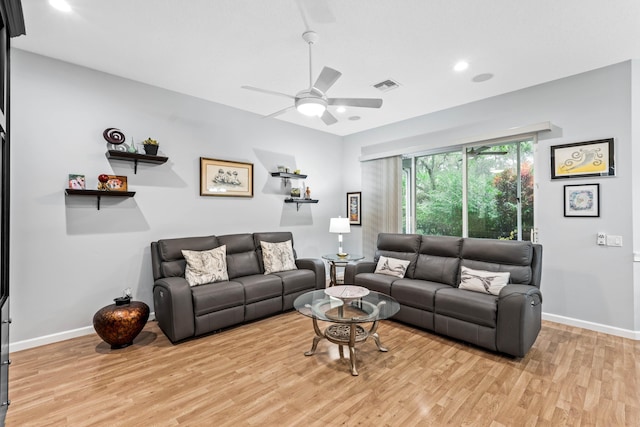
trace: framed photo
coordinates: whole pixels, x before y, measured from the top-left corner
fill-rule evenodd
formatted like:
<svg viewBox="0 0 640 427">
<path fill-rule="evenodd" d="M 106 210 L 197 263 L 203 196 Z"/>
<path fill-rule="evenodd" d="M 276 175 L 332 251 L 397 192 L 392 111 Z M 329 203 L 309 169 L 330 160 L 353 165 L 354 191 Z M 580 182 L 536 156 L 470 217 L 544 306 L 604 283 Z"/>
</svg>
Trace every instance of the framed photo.
<svg viewBox="0 0 640 427">
<path fill-rule="evenodd" d="M 615 176 L 614 153 L 614 139 L 607 139 L 560 145 L 551 147 L 551 179 L 557 179 L 602 176 Z"/>
<path fill-rule="evenodd" d="M 599 217 L 599 209 L 600 205 L 599 194 L 599 184 L 587 184 L 583 185 L 564 185 L 564 217 Z"/>
<path fill-rule="evenodd" d="M 361 192 L 351 192 L 347 194 L 347 215 L 349 219 L 350 225 L 361 225 Z"/>
<path fill-rule="evenodd" d="M 253 197 L 253 164 L 213 159 L 200 157 L 200 196 Z"/>
<path fill-rule="evenodd" d="M 75 174 L 69 174 L 68 183 L 68 188 L 71 189 L 82 189 L 82 190 L 86 189 L 86 186 L 85 175 Z"/>
<path fill-rule="evenodd" d="M 121 191 L 125 192 L 128 191 L 127 178 L 126 176 L 108 175 L 109 178 L 105 186 L 110 191 Z"/>
</svg>

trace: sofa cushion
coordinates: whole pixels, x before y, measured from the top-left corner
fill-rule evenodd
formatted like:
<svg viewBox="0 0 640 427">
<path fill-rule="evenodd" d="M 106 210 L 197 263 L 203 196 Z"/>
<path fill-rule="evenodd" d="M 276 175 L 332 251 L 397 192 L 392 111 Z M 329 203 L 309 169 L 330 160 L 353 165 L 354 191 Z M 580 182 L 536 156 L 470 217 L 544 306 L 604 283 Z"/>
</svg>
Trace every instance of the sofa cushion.
<svg viewBox="0 0 640 427">
<path fill-rule="evenodd" d="M 461 256 L 461 265 L 470 268 L 477 270 L 483 270 L 495 272 L 510 272 L 510 282 L 517 284 L 530 284 L 532 280 L 532 273 L 531 264 L 533 256 L 533 246 L 531 242 L 521 241 L 513 241 L 473 238 L 465 238 L 462 243 Z"/>
<path fill-rule="evenodd" d="M 160 260 L 160 271 L 163 277 L 184 277 L 186 269 L 186 262 L 181 252 L 183 249 L 197 251 L 202 251 L 212 249 L 221 245 L 215 236 L 207 236 L 205 237 L 195 237 L 168 239 L 159 240 L 157 243 L 158 252 Z"/>
<path fill-rule="evenodd" d="M 442 283 L 452 286 L 456 286 L 458 277 L 460 261 L 459 257 L 462 244 L 462 238 L 458 237 L 442 236 L 423 236 L 420 247 L 413 278 Z"/>
<path fill-rule="evenodd" d="M 492 295 L 455 288 L 448 287 L 437 291 L 435 295 L 435 311 L 436 313 L 479 325 L 495 328 L 497 316 L 497 297 Z"/>
<path fill-rule="evenodd" d="M 244 289 L 245 300 L 245 304 L 249 304 L 276 297 L 281 297 L 283 292 L 282 282 L 281 278 L 275 275 L 267 275 L 260 274 L 256 275 L 244 276 L 235 278 L 234 281 L 241 283 Z"/>
<path fill-rule="evenodd" d="M 355 276 L 355 281 L 354 285 L 359 286 L 365 287 L 371 290 L 389 295 L 391 295 L 391 286 L 395 281 L 400 280 L 397 277 L 372 273 L 362 273 Z"/>
<path fill-rule="evenodd" d="M 434 310 L 435 294 L 440 289 L 451 287 L 445 284 L 423 280 L 409 279 L 402 279 L 394 282 L 391 291 L 391 296 L 397 300 L 400 304 L 433 312 Z"/>
<path fill-rule="evenodd" d="M 227 269 L 230 281 L 238 277 L 262 273 L 260 267 L 255 249 L 253 238 L 252 234 L 236 234 L 230 235 L 218 236 L 218 242 L 227 246 Z"/>
<path fill-rule="evenodd" d="M 264 274 L 269 274 L 284 271 L 288 271 L 297 269 L 293 252 L 292 241 L 290 240 L 284 242 L 274 243 L 264 241 L 260 242 L 262 250 L 262 254 L 264 270 Z"/>
<path fill-rule="evenodd" d="M 407 260 L 403 260 L 382 256 L 380 256 L 374 273 L 378 274 L 382 274 L 403 278 L 410 263 L 411 262 Z"/>
<path fill-rule="evenodd" d="M 207 251 L 200 251 L 182 250 L 182 253 L 187 263 L 185 274 L 185 278 L 191 287 L 215 282 L 228 281 L 227 267 L 226 262 L 226 245 L 221 246 Z"/>
<path fill-rule="evenodd" d="M 315 290 L 315 272 L 307 269 L 296 269 L 298 270 L 293 270 L 275 273 L 273 275 L 280 277 L 282 281 L 283 293 L 285 295 L 304 290 Z"/>
<path fill-rule="evenodd" d="M 481 270 L 475 270 L 462 266 L 461 269 L 461 280 L 459 288 L 462 289 L 494 295 L 499 295 L 500 291 L 506 286 L 509 280 L 510 274 L 509 272 L 493 272 Z"/>
<path fill-rule="evenodd" d="M 375 263 L 379 260 L 380 256 L 383 256 L 410 261 L 405 277 L 413 278 L 413 276 L 418 250 L 420 246 L 421 236 L 417 234 L 379 233 L 377 241 L 377 247 L 374 258 Z"/>
<path fill-rule="evenodd" d="M 200 316 L 205 314 L 222 310 L 228 308 L 244 305 L 245 300 L 244 295 L 244 289 L 240 283 L 231 281 L 217 283 L 198 286 L 191 288 L 193 303 L 193 307 L 195 316 Z"/>
</svg>

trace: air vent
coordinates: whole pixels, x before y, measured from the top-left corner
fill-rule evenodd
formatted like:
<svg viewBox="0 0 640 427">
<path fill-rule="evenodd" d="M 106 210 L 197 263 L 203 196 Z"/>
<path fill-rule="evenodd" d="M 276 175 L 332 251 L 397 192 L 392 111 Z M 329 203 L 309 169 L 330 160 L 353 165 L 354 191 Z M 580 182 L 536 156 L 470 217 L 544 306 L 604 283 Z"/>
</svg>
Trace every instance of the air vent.
<svg viewBox="0 0 640 427">
<path fill-rule="evenodd" d="M 398 88 L 401 85 L 395 81 L 391 79 L 387 79 L 387 80 L 381 82 L 373 85 L 373 87 L 374 87 L 383 92 Z"/>
</svg>

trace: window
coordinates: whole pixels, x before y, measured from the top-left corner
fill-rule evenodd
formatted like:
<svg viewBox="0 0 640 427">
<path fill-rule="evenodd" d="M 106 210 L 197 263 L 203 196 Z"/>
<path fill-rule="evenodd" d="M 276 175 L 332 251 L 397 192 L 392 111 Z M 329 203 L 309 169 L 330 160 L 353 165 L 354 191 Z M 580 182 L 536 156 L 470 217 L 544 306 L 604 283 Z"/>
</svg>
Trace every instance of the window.
<svg viewBox="0 0 640 427">
<path fill-rule="evenodd" d="M 534 138 L 491 145 L 469 146 L 453 151 L 409 157 L 403 159 L 403 220 L 405 232 L 434 235 L 445 235 L 517 240 L 530 240 L 534 225 L 533 210 L 533 158 Z"/>
</svg>

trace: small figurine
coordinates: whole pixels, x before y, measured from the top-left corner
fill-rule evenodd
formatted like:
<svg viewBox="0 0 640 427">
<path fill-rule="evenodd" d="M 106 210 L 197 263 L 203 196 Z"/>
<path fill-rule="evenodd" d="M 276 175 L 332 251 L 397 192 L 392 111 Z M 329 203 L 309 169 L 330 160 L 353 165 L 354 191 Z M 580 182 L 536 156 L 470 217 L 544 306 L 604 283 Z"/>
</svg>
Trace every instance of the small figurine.
<svg viewBox="0 0 640 427">
<path fill-rule="evenodd" d="M 307 186 L 306 188 L 305 195 L 305 199 L 311 199 L 311 194 L 310 187 Z"/>
<path fill-rule="evenodd" d="M 102 174 L 98 176 L 98 190 L 108 190 L 107 183 L 109 180 L 109 176 L 105 174 Z"/>
</svg>

